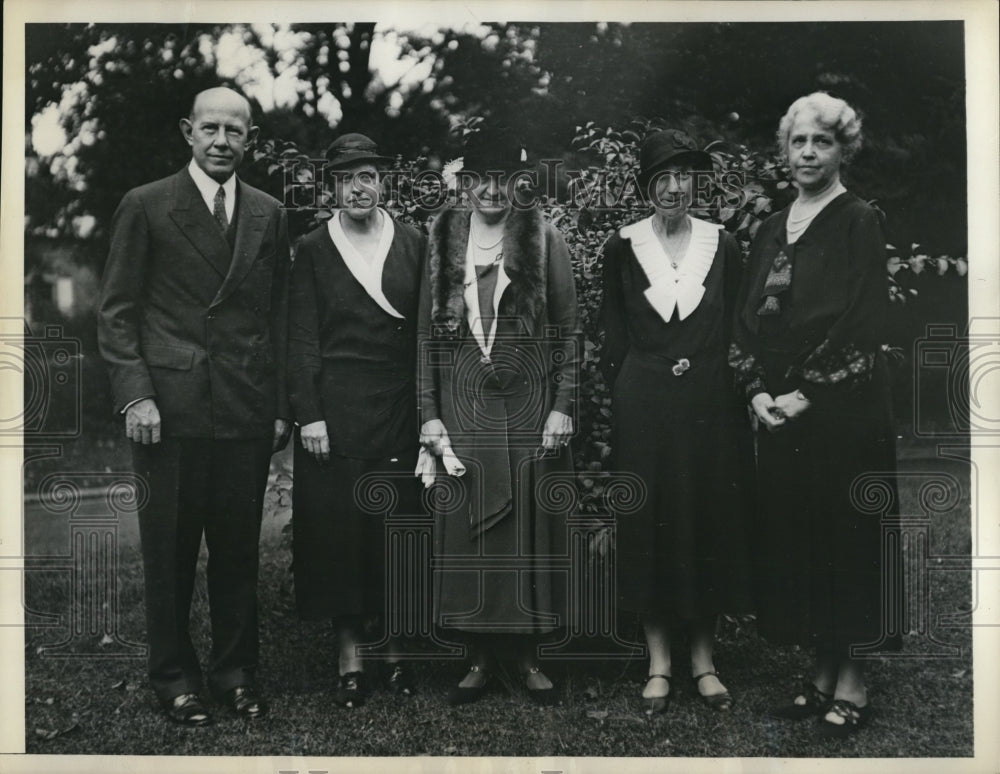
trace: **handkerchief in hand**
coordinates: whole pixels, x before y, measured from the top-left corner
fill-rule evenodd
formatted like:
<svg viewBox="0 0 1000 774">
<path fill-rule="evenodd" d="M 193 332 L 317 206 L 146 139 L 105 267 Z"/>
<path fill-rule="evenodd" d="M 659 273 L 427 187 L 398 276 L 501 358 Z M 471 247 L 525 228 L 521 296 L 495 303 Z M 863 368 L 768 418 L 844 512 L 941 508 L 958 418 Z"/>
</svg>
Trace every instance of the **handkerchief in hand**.
<svg viewBox="0 0 1000 774">
<path fill-rule="evenodd" d="M 425 488 L 429 488 L 434 483 L 436 475 L 436 462 L 435 457 L 428 449 L 421 447 L 414 475 L 420 477 Z M 442 454 L 442 462 L 448 475 L 459 477 L 463 475 L 466 471 L 464 464 L 459 460 L 450 447 L 445 447 Z"/>
</svg>

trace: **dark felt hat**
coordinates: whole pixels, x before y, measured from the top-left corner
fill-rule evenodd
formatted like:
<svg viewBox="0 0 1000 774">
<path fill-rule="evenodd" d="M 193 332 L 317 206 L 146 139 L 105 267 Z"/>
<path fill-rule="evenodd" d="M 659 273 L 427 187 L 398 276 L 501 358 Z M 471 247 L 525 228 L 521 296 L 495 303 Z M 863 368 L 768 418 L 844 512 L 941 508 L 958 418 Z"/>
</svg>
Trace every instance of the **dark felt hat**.
<svg viewBox="0 0 1000 774">
<path fill-rule="evenodd" d="M 681 163 L 696 171 L 711 171 L 713 167 L 711 156 L 698 148 L 694 140 L 682 130 L 667 129 L 655 132 L 645 137 L 640 146 L 640 168 L 638 181 L 643 191 L 647 188 L 652 176 L 670 164 Z"/>
<path fill-rule="evenodd" d="M 378 148 L 374 141 L 361 133 L 347 133 L 334 140 L 327 149 L 325 155 L 328 162 L 327 167 L 334 169 L 343 168 L 362 163 L 370 163 L 380 167 L 391 163 L 393 159 L 378 154 Z"/>
<path fill-rule="evenodd" d="M 499 126 L 474 132 L 466 138 L 462 158 L 462 168 L 482 175 L 490 171 L 497 171 L 509 174 L 532 167 L 525 148 L 515 131 L 507 127 Z"/>
</svg>

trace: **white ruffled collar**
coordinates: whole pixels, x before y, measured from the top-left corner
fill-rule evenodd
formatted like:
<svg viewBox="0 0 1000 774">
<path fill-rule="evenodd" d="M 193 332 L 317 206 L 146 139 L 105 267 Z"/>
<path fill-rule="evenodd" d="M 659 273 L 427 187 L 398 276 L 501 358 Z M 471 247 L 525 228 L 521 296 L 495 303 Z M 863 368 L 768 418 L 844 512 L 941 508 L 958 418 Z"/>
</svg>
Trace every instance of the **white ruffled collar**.
<svg viewBox="0 0 1000 774">
<path fill-rule="evenodd" d="M 665 322 L 669 322 L 676 308 L 679 318 L 683 320 L 697 308 L 705 292 L 704 281 L 712 266 L 718 246 L 721 226 L 690 217 L 691 233 L 688 248 L 677 269 L 673 268 L 653 229 L 653 217 L 651 216 L 621 229 L 620 236 L 629 240 L 633 251 L 650 284 L 645 293 L 647 300 Z"/>
</svg>

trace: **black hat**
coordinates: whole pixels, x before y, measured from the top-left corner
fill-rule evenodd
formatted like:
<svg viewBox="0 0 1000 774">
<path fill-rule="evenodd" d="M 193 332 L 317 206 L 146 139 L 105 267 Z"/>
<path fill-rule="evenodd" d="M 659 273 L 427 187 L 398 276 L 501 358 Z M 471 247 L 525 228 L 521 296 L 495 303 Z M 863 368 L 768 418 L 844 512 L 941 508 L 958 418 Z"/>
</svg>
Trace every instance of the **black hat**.
<svg viewBox="0 0 1000 774">
<path fill-rule="evenodd" d="M 499 126 L 472 133 L 466 138 L 462 159 L 463 169 L 482 174 L 492 171 L 511 173 L 530 168 L 526 151 L 523 144 L 512 129 Z"/>
<path fill-rule="evenodd" d="M 365 162 L 380 165 L 386 165 L 392 162 L 391 158 L 379 155 L 377 147 L 374 141 L 360 133 L 347 133 L 334 140 L 327 149 L 325 155 L 330 168 L 342 168 Z"/>
<path fill-rule="evenodd" d="M 712 159 L 709 154 L 699 149 L 692 138 L 681 130 L 668 129 L 659 131 L 649 135 L 642 141 L 640 148 L 640 170 L 638 179 L 641 189 L 645 191 L 654 174 L 668 165 L 680 161 L 697 171 L 711 171 L 713 167 Z"/>
</svg>

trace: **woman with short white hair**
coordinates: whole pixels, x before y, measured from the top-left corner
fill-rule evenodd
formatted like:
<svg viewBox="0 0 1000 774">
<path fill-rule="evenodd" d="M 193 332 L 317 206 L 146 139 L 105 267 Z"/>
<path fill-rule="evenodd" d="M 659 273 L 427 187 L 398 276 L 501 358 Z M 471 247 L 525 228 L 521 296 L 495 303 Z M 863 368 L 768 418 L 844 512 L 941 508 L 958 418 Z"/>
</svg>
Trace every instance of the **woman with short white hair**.
<svg viewBox="0 0 1000 774">
<path fill-rule="evenodd" d="M 778 140 L 798 193 L 794 203 L 765 221 L 756 234 L 738 300 L 730 362 L 758 421 L 758 545 L 755 551 L 758 620 L 761 633 L 772 642 L 816 648 L 817 660 L 812 679 L 803 681 L 789 704 L 775 708 L 771 714 L 789 719 L 819 718 L 821 736 L 849 736 L 872 717 L 858 649 L 883 650 L 899 646 L 882 601 L 887 566 L 883 566 L 883 523 L 879 517 L 863 510 L 853 489 L 865 474 L 876 474 L 891 487 L 895 458 L 887 373 L 880 346 L 888 300 L 884 237 L 877 211 L 843 187 L 841 168 L 860 149 L 862 120 L 845 101 L 818 91 L 793 103 L 779 125 Z"/>
</svg>

